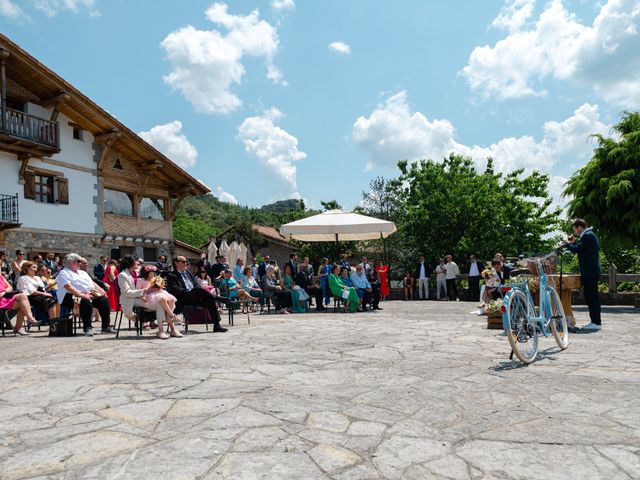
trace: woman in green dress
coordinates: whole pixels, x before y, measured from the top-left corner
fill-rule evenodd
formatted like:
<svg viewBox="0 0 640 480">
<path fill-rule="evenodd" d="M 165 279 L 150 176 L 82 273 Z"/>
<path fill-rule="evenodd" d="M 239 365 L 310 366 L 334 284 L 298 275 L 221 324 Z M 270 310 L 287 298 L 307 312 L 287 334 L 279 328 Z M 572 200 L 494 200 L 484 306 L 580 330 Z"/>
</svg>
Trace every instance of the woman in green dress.
<svg viewBox="0 0 640 480">
<path fill-rule="evenodd" d="M 329 287 L 333 295 L 336 297 L 342 298 L 345 303 L 345 311 L 353 313 L 359 308 L 359 300 L 356 289 L 345 285 L 340 275 L 341 271 L 341 267 L 337 265 L 333 267 L 333 272 L 329 277 Z M 345 299 L 344 292 L 348 292 L 348 298 Z"/>
<path fill-rule="evenodd" d="M 293 273 L 290 264 L 287 263 L 284 268 L 284 271 L 281 277 L 281 286 L 283 290 L 290 292 L 292 300 L 292 311 L 295 313 L 304 313 L 309 310 L 307 298 L 302 298 L 301 293 L 305 291 L 297 287 L 293 279 Z"/>
</svg>

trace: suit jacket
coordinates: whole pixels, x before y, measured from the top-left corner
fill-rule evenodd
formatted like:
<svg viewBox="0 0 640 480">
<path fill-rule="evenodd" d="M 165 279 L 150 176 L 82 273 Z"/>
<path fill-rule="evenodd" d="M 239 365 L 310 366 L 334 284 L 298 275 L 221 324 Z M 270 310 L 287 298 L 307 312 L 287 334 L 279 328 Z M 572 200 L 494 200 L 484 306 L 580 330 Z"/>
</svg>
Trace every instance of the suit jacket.
<svg viewBox="0 0 640 480">
<path fill-rule="evenodd" d="M 166 288 L 169 293 L 175 296 L 177 300 L 176 305 L 175 313 L 181 313 L 182 311 L 184 299 L 189 290 L 187 290 L 186 286 L 181 274 L 176 270 L 167 273 L 166 280 L 167 283 Z M 195 279 L 191 273 L 187 270 L 183 273 L 186 273 L 195 289 L 197 284 Z"/>
<path fill-rule="evenodd" d="M 599 257 L 599 242 L 597 237 L 591 229 L 587 229 L 584 233 L 581 238 L 574 243 L 566 245 L 569 251 L 578 255 L 579 269 L 582 277 L 599 277 L 601 274 L 601 267 Z"/>
<path fill-rule="evenodd" d="M 211 279 L 213 280 L 219 277 L 221 272 L 227 267 L 223 264 L 218 262 L 211 266 L 210 271 L 208 272 Z"/>
<path fill-rule="evenodd" d="M 105 266 L 100 263 L 96 265 L 95 265 L 93 270 L 94 276 L 100 280 L 104 280 L 105 270 Z M 52 272 L 53 274 L 53 269 Z"/>
<path fill-rule="evenodd" d="M 414 278 L 417 280 L 419 280 L 420 276 L 420 270 L 421 266 L 420 262 L 418 262 L 416 268 L 416 273 Z M 429 278 L 430 271 L 428 266 L 426 262 L 423 264 L 424 266 L 426 278 Z"/>
<path fill-rule="evenodd" d="M 481 261 L 477 260 L 476 259 L 476 263 L 478 270 L 478 275 L 481 276 L 484 269 L 485 268 L 483 263 Z M 471 267 L 471 262 L 469 265 L 469 270 Z"/>
<path fill-rule="evenodd" d="M 134 305 L 136 298 L 141 298 L 144 294 L 144 290 L 135 288 L 135 281 L 128 270 L 121 271 L 117 278 L 118 285 L 120 290 L 120 302 L 124 315 L 130 315 L 133 311 Z"/>
<path fill-rule="evenodd" d="M 291 266 L 292 276 L 296 277 L 295 276 L 298 272 L 298 262 L 294 262 L 290 260 L 285 264 Z"/>
<path fill-rule="evenodd" d="M 265 262 L 261 262 L 258 267 L 258 276 L 261 280 L 266 274 L 266 264 Z"/>
</svg>

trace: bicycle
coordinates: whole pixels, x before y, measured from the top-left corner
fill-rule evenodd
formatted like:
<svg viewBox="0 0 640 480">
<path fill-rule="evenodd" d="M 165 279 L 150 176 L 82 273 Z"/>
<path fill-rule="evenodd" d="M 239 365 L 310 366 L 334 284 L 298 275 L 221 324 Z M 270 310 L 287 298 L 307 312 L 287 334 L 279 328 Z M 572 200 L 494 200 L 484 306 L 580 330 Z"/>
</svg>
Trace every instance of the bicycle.
<svg viewBox="0 0 640 480">
<path fill-rule="evenodd" d="M 555 251 L 541 257 L 526 261 L 528 265 L 528 272 L 539 275 L 539 314 L 536 308 L 528 282 L 509 284 L 501 286 L 501 291 L 503 295 L 502 316 L 504 329 L 512 349 L 511 358 L 515 355 L 522 363 L 529 364 L 535 360 L 538 352 L 538 335 L 542 334 L 546 337 L 553 336 L 559 348 L 564 351 L 569 345 L 567 320 L 559 297 L 554 287 L 548 284 L 548 277 L 545 267 L 547 261 L 559 252 Z"/>
</svg>

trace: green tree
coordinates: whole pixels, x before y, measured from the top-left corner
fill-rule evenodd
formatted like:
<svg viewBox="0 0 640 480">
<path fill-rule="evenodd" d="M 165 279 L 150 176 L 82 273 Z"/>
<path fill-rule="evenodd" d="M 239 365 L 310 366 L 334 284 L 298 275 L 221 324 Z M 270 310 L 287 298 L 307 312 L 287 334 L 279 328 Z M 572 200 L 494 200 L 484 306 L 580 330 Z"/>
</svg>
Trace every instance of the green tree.
<svg viewBox="0 0 640 480">
<path fill-rule="evenodd" d="M 493 160 L 489 159 L 484 173 L 477 173 L 471 159 L 452 154 L 442 162 L 424 160 L 416 163 L 400 162 L 401 175 L 398 180 L 400 187 L 399 198 L 404 220 L 400 229 L 406 236 L 409 248 L 424 255 L 432 262 L 442 255 L 452 253 L 461 263 L 465 263 L 470 254 L 475 254 L 484 259 L 490 259 L 497 251 L 507 255 L 538 253 L 552 247 L 553 240 L 548 237 L 559 227 L 560 209 L 553 208 L 548 189 L 548 176 L 535 172 L 525 176 L 522 168 L 506 174 L 494 173 Z"/>
<path fill-rule="evenodd" d="M 194 246 L 199 247 L 209 241 L 210 235 L 213 235 L 217 232 L 215 228 L 203 221 L 184 214 L 177 214 L 173 222 L 173 230 L 174 238 Z"/>
<path fill-rule="evenodd" d="M 334 200 L 325 201 L 321 201 L 321 204 L 325 211 L 336 210 L 341 210 L 342 206 L 334 199 Z"/>
<path fill-rule="evenodd" d="M 564 194 L 571 198 L 568 208 L 569 215 L 583 218 L 598 231 L 606 244 L 615 247 L 631 247 L 640 245 L 640 112 L 624 112 L 619 123 L 612 128 L 619 135 L 618 139 L 605 137 L 601 135 L 594 135 L 598 143 L 591 160 L 573 175 L 567 184 Z"/>
</svg>

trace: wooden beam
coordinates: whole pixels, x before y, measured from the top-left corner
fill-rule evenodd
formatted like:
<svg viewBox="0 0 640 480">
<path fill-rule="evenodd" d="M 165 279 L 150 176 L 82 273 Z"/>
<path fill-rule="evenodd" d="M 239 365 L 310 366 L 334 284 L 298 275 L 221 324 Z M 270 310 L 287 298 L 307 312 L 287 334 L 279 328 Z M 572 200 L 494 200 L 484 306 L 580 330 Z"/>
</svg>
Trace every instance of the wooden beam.
<svg viewBox="0 0 640 480">
<path fill-rule="evenodd" d="M 18 160 L 21 161 L 21 166 L 19 172 L 19 182 L 20 184 L 24 184 L 24 178 L 28 163 L 31 157 L 32 156 L 27 153 L 23 153 L 18 155 Z"/>
<path fill-rule="evenodd" d="M 181 196 L 185 194 L 188 194 L 195 190 L 195 187 L 191 185 L 177 189 L 173 190 L 170 190 L 170 193 L 175 194 L 173 195 Z"/>
<path fill-rule="evenodd" d="M 144 164 L 140 167 L 137 169 L 143 172 L 147 172 L 150 171 L 155 170 L 162 167 L 163 163 L 159 160 L 153 160 L 155 161 L 148 162 Z"/>
<path fill-rule="evenodd" d="M 5 59 L 6 59 L 10 56 L 10 52 L 4 49 L 0 48 L 0 58 Z"/>
<path fill-rule="evenodd" d="M 97 143 L 106 143 L 107 141 L 119 138 L 122 136 L 121 132 L 117 130 L 114 130 L 100 134 L 94 136 L 94 141 Z"/>
<path fill-rule="evenodd" d="M 186 197 L 182 196 L 178 196 L 173 204 L 170 203 L 169 208 L 171 214 L 171 218 L 167 220 L 172 220 L 175 216 L 177 212 L 177 210 L 184 199 Z"/>
<path fill-rule="evenodd" d="M 100 174 L 102 172 L 105 160 L 113 142 L 112 140 L 107 140 L 104 144 L 98 164 L 98 165 L 97 169 Z"/>
<path fill-rule="evenodd" d="M 66 92 L 62 92 L 52 97 L 47 99 L 42 102 L 42 106 L 45 108 L 49 108 L 53 106 L 57 106 L 70 100 L 71 96 Z"/>
<path fill-rule="evenodd" d="M 59 111 L 58 105 L 57 105 L 53 108 L 52 113 L 50 119 L 51 122 L 57 122 Z"/>
</svg>

